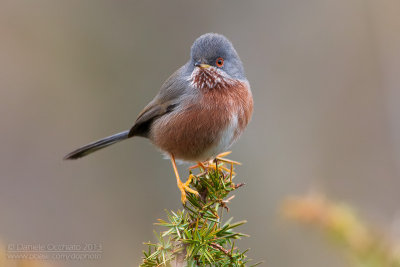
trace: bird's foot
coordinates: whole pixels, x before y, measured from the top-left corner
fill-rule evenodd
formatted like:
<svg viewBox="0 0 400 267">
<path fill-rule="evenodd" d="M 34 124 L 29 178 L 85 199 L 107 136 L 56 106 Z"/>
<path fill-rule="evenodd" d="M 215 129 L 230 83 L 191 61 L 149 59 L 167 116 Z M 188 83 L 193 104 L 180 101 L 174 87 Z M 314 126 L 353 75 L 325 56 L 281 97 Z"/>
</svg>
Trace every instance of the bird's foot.
<svg viewBox="0 0 400 267">
<path fill-rule="evenodd" d="M 184 205 L 187 201 L 186 192 L 189 192 L 196 195 L 197 196 L 199 196 L 199 193 L 191 188 L 189 186 L 194 176 L 195 175 L 191 174 L 190 175 L 187 181 L 184 183 L 179 180 L 178 179 L 177 185 L 178 183 L 178 187 L 181 192 L 181 200 Z"/>
<path fill-rule="evenodd" d="M 232 165 L 241 165 L 241 163 L 236 161 L 231 160 L 224 157 L 232 153 L 232 151 L 226 151 L 228 152 L 224 152 L 217 155 L 214 160 L 211 160 L 203 162 L 198 161 L 197 164 L 190 167 L 189 166 L 189 170 L 200 168 L 205 171 L 210 167 L 214 169 L 216 169 L 216 165 L 215 162 L 218 161 Z M 230 171 L 225 167 L 224 170 L 226 171 Z"/>
<path fill-rule="evenodd" d="M 236 161 L 234 161 L 226 158 L 224 157 L 232 153 L 230 152 L 232 151 L 229 151 L 218 154 L 214 160 L 207 161 L 203 162 L 197 162 L 197 164 L 193 166 L 189 167 L 189 170 L 198 169 L 200 169 L 200 171 L 207 172 L 209 168 L 210 169 L 217 170 L 221 170 L 228 174 L 229 174 L 230 181 L 233 186 L 235 185 L 232 182 L 232 177 L 236 174 L 233 169 L 234 169 L 233 165 L 241 165 L 241 163 Z"/>
<path fill-rule="evenodd" d="M 226 152 L 220 153 L 220 154 L 216 156 L 215 160 L 225 162 L 223 163 L 227 163 L 233 165 L 241 165 L 241 163 L 236 161 L 231 160 L 224 157 L 232 153 L 232 151 L 228 151 Z"/>
<path fill-rule="evenodd" d="M 220 168 L 226 172 L 230 174 L 229 175 L 230 182 L 233 187 L 235 186 L 233 182 L 232 181 L 233 176 L 236 174 L 233 170 L 235 168 L 232 166 L 237 165 L 241 165 L 241 163 L 236 161 L 235 161 L 225 158 L 225 156 L 229 155 L 233 151 L 229 151 L 221 153 L 220 154 L 216 156 L 215 161 L 214 159 L 215 165 L 214 163 L 215 168 Z M 225 164 L 229 164 L 229 169 L 225 167 Z M 224 164 L 219 165 L 218 166 L 218 162 L 222 162 Z"/>
<path fill-rule="evenodd" d="M 171 153 L 170 158 L 171 156 L 171 162 L 173 167 L 177 182 L 178 187 L 181 192 L 181 200 L 183 204 L 185 204 L 187 199 L 186 196 L 186 192 L 189 192 L 194 194 L 197 196 L 200 194 L 196 191 L 190 188 L 189 186 L 194 176 L 191 173 L 188 179 L 184 184 L 180 179 L 176 164 L 175 159 L 175 158 Z"/>
</svg>

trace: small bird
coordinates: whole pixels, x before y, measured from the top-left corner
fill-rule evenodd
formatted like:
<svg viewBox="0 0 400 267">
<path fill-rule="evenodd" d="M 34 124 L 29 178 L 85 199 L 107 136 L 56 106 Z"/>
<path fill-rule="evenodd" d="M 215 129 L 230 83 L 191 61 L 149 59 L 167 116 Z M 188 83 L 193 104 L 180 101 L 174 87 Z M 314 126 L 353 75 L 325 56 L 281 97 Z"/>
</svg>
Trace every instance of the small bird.
<svg viewBox="0 0 400 267">
<path fill-rule="evenodd" d="M 86 145 L 77 149 L 66 155 L 64 159 L 78 159 L 106 147 L 126 139 L 137 136 L 147 138 L 170 158 L 181 194 L 181 202 L 186 203 L 186 192 L 199 193 L 189 187 L 191 176 L 185 184 L 180 180 L 176 165 L 175 159 L 203 164 L 201 162 L 213 159 L 226 150 L 235 142 L 245 129 L 251 118 L 253 110 L 253 99 L 249 83 L 246 77 L 242 63 L 231 42 L 224 35 L 213 33 L 207 33 L 196 39 L 191 48 L 190 59 L 164 82 L 159 92 L 151 102 L 143 109 L 130 129 Z"/>
</svg>

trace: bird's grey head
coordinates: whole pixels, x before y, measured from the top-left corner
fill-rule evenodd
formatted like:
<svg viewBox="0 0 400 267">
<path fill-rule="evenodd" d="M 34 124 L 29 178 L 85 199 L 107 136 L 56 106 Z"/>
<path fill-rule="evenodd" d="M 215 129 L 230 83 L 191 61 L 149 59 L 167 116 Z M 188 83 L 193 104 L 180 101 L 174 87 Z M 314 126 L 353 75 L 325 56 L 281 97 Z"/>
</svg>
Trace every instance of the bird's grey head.
<svg viewBox="0 0 400 267">
<path fill-rule="evenodd" d="M 242 63 L 237 53 L 232 44 L 225 36 L 214 33 L 207 33 L 196 39 L 191 48 L 191 58 L 187 65 L 188 71 L 194 74 L 202 73 L 202 71 L 206 72 L 219 74 L 228 79 L 242 80 L 246 79 Z"/>
</svg>

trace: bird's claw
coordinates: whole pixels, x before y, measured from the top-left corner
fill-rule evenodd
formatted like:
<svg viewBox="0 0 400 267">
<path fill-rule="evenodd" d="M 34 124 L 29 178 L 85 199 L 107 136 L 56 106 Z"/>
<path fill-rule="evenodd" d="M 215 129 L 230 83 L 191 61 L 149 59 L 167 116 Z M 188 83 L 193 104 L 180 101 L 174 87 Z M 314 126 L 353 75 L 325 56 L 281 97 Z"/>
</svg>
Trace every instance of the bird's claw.
<svg viewBox="0 0 400 267">
<path fill-rule="evenodd" d="M 179 183 L 178 181 L 178 188 L 180 189 L 181 193 L 181 198 L 182 204 L 185 204 L 187 200 L 186 193 L 187 192 L 194 194 L 197 196 L 199 196 L 199 193 L 191 188 L 189 186 L 194 176 L 195 175 L 191 174 L 190 175 L 188 179 L 185 183 L 181 182 Z"/>
<path fill-rule="evenodd" d="M 197 164 L 193 166 L 189 167 L 189 170 L 198 169 L 203 173 L 207 173 L 209 169 L 211 169 L 227 173 L 229 176 L 230 182 L 232 187 L 236 187 L 235 186 L 232 181 L 232 179 L 235 174 L 233 166 L 236 165 L 241 165 L 241 163 L 236 161 L 230 160 L 223 157 L 228 155 L 232 152 L 230 151 L 219 154 L 216 156 L 215 160 L 213 160 L 202 162 L 197 162 Z M 197 196 L 199 196 L 198 192 L 189 186 L 192 180 L 195 177 L 192 173 L 184 184 L 179 178 L 179 175 L 176 167 L 175 160 L 172 155 L 171 158 L 177 180 L 178 187 L 181 192 L 181 200 L 184 205 L 187 200 L 187 195 L 186 197 L 187 192 L 191 193 Z M 225 164 L 228 164 L 227 168 Z"/>
</svg>

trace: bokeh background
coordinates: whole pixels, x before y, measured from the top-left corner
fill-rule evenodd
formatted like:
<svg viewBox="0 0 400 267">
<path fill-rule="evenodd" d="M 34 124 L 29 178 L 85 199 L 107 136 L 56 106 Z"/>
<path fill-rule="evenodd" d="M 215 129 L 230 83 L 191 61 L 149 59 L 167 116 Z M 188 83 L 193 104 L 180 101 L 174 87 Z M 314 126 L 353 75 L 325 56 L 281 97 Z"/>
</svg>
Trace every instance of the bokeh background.
<svg viewBox="0 0 400 267">
<path fill-rule="evenodd" d="M 246 182 L 247 186 L 236 194 L 229 213 L 237 220 L 249 220 L 241 229 L 252 236 L 237 243 L 242 248 L 251 248 L 250 256 L 257 260 L 266 260 L 266 266 L 346 266 L 341 253 L 331 248 L 319 235 L 282 219 L 279 210 L 283 198 L 315 190 L 354 206 L 364 218 L 395 240 L 400 238 L 400 74 L 400 2 L 395 0 L 372 0 L 164 1 L 5 1 L 0 2 L 0 238 L 3 244 L 16 243 L 34 244 L 39 243 L 102 243 L 104 252 L 100 261 L 59 261 L 52 263 L 56 266 L 137 266 L 141 260 L 142 242 L 154 239 L 152 232 L 156 219 L 164 217 L 164 209 L 180 209 L 179 196 L 171 166 L 147 140 L 139 138 L 122 143 L 78 161 L 66 162 L 62 160 L 64 154 L 81 145 L 130 127 L 141 110 L 156 93 L 164 80 L 176 69 L 187 61 L 191 44 L 200 35 L 207 32 L 223 33 L 232 41 L 243 61 L 255 97 L 255 114 L 247 131 L 233 148 L 231 158 L 243 162 L 236 180 Z"/>
</svg>

